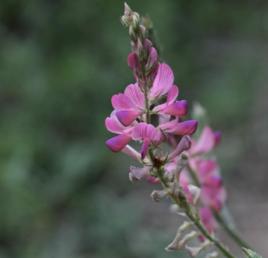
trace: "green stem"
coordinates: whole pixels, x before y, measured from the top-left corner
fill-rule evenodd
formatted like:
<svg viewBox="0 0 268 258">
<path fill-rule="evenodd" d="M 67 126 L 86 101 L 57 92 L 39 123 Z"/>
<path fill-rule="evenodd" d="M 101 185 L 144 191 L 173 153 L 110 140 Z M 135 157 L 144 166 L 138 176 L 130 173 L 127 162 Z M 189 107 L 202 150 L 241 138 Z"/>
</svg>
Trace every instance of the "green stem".
<svg viewBox="0 0 268 258">
<path fill-rule="evenodd" d="M 243 247 L 250 248 L 249 244 L 247 242 L 240 238 L 240 236 L 226 223 L 224 219 L 221 215 L 222 214 L 215 212 L 213 209 L 213 214 L 215 218 L 217 221 L 228 234 L 240 247 Z"/>
</svg>

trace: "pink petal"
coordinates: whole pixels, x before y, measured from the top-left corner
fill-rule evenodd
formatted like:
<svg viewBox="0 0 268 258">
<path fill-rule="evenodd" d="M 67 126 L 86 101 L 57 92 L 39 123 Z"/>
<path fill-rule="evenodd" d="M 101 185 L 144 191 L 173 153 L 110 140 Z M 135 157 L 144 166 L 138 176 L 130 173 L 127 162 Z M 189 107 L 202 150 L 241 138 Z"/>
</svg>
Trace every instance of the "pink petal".
<svg viewBox="0 0 268 258">
<path fill-rule="evenodd" d="M 111 100 L 113 108 L 117 110 L 125 110 L 130 109 L 135 107 L 132 102 L 130 98 L 125 95 L 126 94 L 118 93 L 120 94 L 113 95 Z"/>
<path fill-rule="evenodd" d="M 127 86 L 124 93 L 127 98 L 132 102 L 136 109 L 141 109 L 141 110 L 145 108 L 145 98 L 143 93 L 137 83 L 135 84 L 131 84 Z"/>
<path fill-rule="evenodd" d="M 133 70 L 137 69 L 139 65 L 138 57 L 136 53 L 132 52 L 128 55 L 128 61 L 127 59 L 128 63 L 128 66 Z"/>
<path fill-rule="evenodd" d="M 140 112 L 129 110 L 121 110 L 116 112 L 116 115 L 118 119 L 124 126 L 128 126 L 133 122 L 137 119 L 136 118 L 140 115 Z"/>
<path fill-rule="evenodd" d="M 126 129 L 119 121 L 117 117 L 115 116 L 114 111 L 109 118 L 108 116 L 105 120 L 105 125 L 107 130 L 113 133 L 120 134 Z"/>
<path fill-rule="evenodd" d="M 161 120 L 161 124 L 160 122 L 159 128 L 164 131 L 171 132 L 174 130 L 175 130 L 175 129 L 178 124 L 178 119 L 176 119 L 178 118 L 174 119 L 170 121 L 166 121 L 166 119 L 162 119 Z M 165 116 L 163 117 L 165 118 Z M 162 115 L 161 116 L 162 118 Z"/>
<path fill-rule="evenodd" d="M 169 105 L 163 109 L 163 112 L 170 115 L 175 116 L 185 116 L 187 114 L 188 108 L 188 104 L 186 100 L 179 100 L 181 101 L 177 101 Z"/>
<path fill-rule="evenodd" d="M 147 65 L 150 69 L 151 68 L 155 65 L 157 64 L 158 60 L 158 55 L 157 50 L 153 47 L 151 47 L 150 50 L 148 61 Z"/>
<path fill-rule="evenodd" d="M 170 154 L 168 157 L 169 160 L 170 158 L 170 160 L 181 154 L 182 152 L 188 150 L 191 146 L 191 138 L 188 136 L 183 136 L 179 143 L 178 144 L 175 150 L 171 153 Z"/>
<path fill-rule="evenodd" d="M 207 160 L 201 159 L 203 160 L 199 160 L 196 165 L 196 168 L 200 181 L 205 181 L 207 177 L 212 175 L 212 174 L 216 173 L 218 169 L 218 165 L 216 161 L 214 160 Z"/>
<path fill-rule="evenodd" d="M 179 90 L 177 86 L 175 85 L 173 85 L 169 91 L 167 97 L 167 103 L 170 104 L 174 102 L 177 98 L 179 94 Z"/>
<path fill-rule="evenodd" d="M 153 176 L 150 175 L 146 177 L 146 179 L 149 183 L 153 184 L 157 184 L 161 181 L 159 179 Z"/>
<path fill-rule="evenodd" d="M 214 232 L 216 228 L 216 223 L 213 216 L 212 211 L 207 207 L 202 207 L 204 208 L 200 208 L 199 211 L 200 218 L 203 224 L 209 232 L 210 233 Z"/>
<path fill-rule="evenodd" d="M 133 129 L 132 136 L 134 140 L 148 140 L 152 142 L 157 142 L 160 140 L 161 136 L 161 134 L 153 125 L 145 123 L 140 123 Z"/>
<path fill-rule="evenodd" d="M 215 146 L 219 144 L 221 142 L 222 134 L 220 131 L 216 131 L 214 132 Z"/>
<path fill-rule="evenodd" d="M 204 183 L 204 185 L 212 188 L 220 188 L 222 185 L 222 178 L 219 176 L 213 175 L 215 176 L 208 177 Z"/>
<path fill-rule="evenodd" d="M 167 64 L 163 63 L 159 65 L 158 68 L 157 74 L 153 83 L 153 85 L 150 91 L 150 98 L 152 99 L 157 98 L 166 94 L 172 88 L 174 80 L 174 76 L 172 71 L 170 67 Z"/>
<path fill-rule="evenodd" d="M 130 142 L 131 138 L 129 136 L 121 134 L 122 135 L 118 135 L 114 137 L 113 137 L 106 141 L 106 146 L 111 150 L 114 152 L 118 152 L 120 151 Z"/>
<path fill-rule="evenodd" d="M 180 122 L 171 130 L 169 132 L 174 134 L 177 135 L 191 135 L 196 131 L 198 124 L 199 123 L 195 120 L 188 120 L 186 121 Z"/>
<path fill-rule="evenodd" d="M 144 141 L 142 145 L 140 153 L 141 151 L 141 158 L 144 159 L 148 152 L 150 141 L 148 140 L 144 140 Z"/>
<path fill-rule="evenodd" d="M 203 130 L 200 137 L 197 141 L 195 145 L 193 147 L 191 151 L 193 154 L 202 153 L 206 153 L 212 150 L 215 145 L 215 137 L 213 132 L 210 127 L 206 126 Z"/>
</svg>

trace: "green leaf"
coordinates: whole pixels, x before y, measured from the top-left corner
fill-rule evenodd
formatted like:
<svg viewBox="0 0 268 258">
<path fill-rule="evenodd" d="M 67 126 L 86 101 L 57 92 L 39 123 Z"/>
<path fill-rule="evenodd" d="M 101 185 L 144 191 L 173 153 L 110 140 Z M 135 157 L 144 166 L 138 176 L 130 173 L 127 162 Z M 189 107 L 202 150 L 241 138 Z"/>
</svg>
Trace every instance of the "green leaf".
<svg viewBox="0 0 268 258">
<path fill-rule="evenodd" d="M 252 250 L 251 249 L 243 248 L 242 249 L 246 255 L 250 258 L 262 258 L 262 256 L 261 256 Z"/>
</svg>

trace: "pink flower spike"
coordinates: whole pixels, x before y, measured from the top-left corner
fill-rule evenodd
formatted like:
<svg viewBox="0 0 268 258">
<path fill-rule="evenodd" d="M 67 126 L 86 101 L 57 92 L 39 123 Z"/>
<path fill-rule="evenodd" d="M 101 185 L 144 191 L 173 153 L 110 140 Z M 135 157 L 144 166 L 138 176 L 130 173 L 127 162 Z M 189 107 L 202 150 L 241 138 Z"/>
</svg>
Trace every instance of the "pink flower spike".
<svg viewBox="0 0 268 258">
<path fill-rule="evenodd" d="M 136 120 L 136 119 L 140 114 L 139 112 L 130 110 L 121 110 L 116 112 L 116 115 L 118 119 L 124 126 L 128 126 Z"/>
<path fill-rule="evenodd" d="M 215 145 L 215 136 L 213 132 L 210 127 L 206 126 L 203 130 L 200 137 L 196 143 L 193 147 L 191 151 L 191 152 L 195 154 L 200 153 L 206 153 L 212 150 Z"/>
<path fill-rule="evenodd" d="M 177 135 L 191 135 L 196 131 L 198 124 L 199 123 L 195 120 L 186 120 L 188 121 L 179 122 L 173 130 L 171 130 L 171 133 L 173 133 Z"/>
<path fill-rule="evenodd" d="M 106 141 L 106 145 L 110 150 L 114 152 L 118 152 L 121 151 L 130 141 L 131 139 L 132 138 L 126 135 L 120 134 L 122 135 L 118 135 L 114 137 L 113 137 Z"/>
<path fill-rule="evenodd" d="M 167 64 L 163 63 L 161 64 L 159 64 L 156 76 L 154 80 L 153 85 L 150 91 L 150 96 L 149 94 L 150 99 L 154 99 L 164 95 L 169 92 L 173 85 L 174 79 L 173 71 L 171 69 Z"/>
<path fill-rule="evenodd" d="M 180 154 L 184 151 L 188 150 L 191 146 L 191 138 L 188 136 L 183 136 L 179 143 L 178 144 L 176 148 L 173 152 L 169 154 L 168 159 L 171 160 Z"/>
<path fill-rule="evenodd" d="M 179 100 L 181 101 L 177 101 L 170 105 L 169 105 L 165 108 L 164 108 L 163 112 L 170 115 L 175 116 L 185 116 L 187 114 L 188 110 L 188 104 L 186 100 Z"/>
</svg>

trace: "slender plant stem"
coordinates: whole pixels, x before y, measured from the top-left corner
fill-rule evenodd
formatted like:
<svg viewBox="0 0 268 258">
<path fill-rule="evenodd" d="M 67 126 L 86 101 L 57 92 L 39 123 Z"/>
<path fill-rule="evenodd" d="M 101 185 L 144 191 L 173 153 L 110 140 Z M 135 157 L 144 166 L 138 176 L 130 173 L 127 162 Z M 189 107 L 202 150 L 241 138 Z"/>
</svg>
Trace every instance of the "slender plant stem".
<svg viewBox="0 0 268 258">
<path fill-rule="evenodd" d="M 221 215 L 221 214 L 214 211 L 213 210 L 213 214 L 215 218 L 217 221 L 228 234 L 240 247 L 243 247 L 250 248 L 249 244 L 247 242 L 240 238 L 240 236 L 226 223 L 224 219 Z"/>
</svg>

